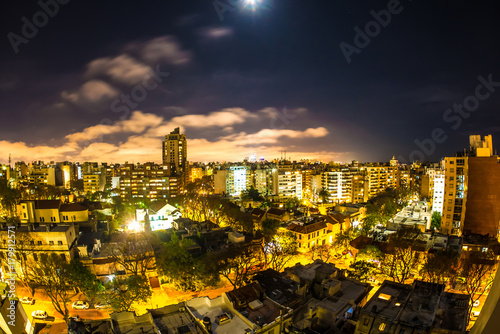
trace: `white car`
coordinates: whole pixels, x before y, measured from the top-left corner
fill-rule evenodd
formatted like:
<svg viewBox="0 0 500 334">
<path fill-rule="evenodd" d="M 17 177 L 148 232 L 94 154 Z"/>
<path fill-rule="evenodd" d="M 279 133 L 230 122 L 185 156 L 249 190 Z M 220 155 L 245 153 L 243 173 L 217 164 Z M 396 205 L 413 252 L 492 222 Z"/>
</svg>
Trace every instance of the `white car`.
<svg viewBox="0 0 500 334">
<path fill-rule="evenodd" d="M 23 297 L 18 300 L 23 304 L 28 304 L 32 305 L 36 302 L 35 301 L 32 297 Z"/>
<path fill-rule="evenodd" d="M 73 303 L 72 306 L 73 309 L 87 309 L 89 308 L 89 304 L 87 302 L 83 301 L 77 301 Z"/>
<path fill-rule="evenodd" d="M 475 301 L 474 300 L 473 307 L 478 307 L 480 304 L 480 300 L 479 299 Z"/>
<path fill-rule="evenodd" d="M 42 310 L 37 310 L 32 312 L 32 317 L 35 319 L 42 319 L 42 320 L 47 318 L 47 312 Z"/>
<path fill-rule="evenodd" d="M 112 306 L 108 303 L 104 302 L 100 302 L 96 304 L 95 303 L 95 308 L 98 309 L 107 309 L 111 307 Z"/>
</svg>

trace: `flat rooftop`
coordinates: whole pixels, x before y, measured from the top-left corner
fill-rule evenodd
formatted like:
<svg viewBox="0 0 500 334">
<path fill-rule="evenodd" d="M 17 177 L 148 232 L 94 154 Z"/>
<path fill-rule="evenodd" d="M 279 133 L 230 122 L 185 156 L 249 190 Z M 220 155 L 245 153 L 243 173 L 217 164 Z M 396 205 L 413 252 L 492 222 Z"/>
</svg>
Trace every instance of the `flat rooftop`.
<svg viewBox="0 0 500 334">
<path fill-rule="evenodd" d="M 411 292 L 412 286 L 389 281 L 385 281 L 372 298 L 367 303 L 363 308 L 365 310 L 371 313 L 388 318 L 396 319 Z"/>
<path fill-rule="evenodd" d="M 223 296 L 220 296 L 214 299 L 211 299 L 207 297 L 200 297 L 192 299 L 186 302 L 186 305 L 188 309 L 193 315 L 195 317 L 201 321 L 206 317 L 210 318 L 212 326 L 212 332 L 215 334 L 230 334 L 243 333 L 251 331 L 253 326 L 247 323 L 239 317 L 235 315 L 229 306 L 223 301 Z M 216 317 L 224 313 L 228 314 L 231 319 L 228 323 L 219 326 L 216 321 Z"/>
</svg>

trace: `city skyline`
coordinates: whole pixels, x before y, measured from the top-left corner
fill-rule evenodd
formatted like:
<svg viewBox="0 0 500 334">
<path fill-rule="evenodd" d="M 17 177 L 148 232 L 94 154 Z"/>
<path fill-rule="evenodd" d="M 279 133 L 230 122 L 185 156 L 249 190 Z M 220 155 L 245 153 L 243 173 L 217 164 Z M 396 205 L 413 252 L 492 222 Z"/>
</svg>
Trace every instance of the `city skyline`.
<svg viewBox="0 0 500 334">
<path fill-rule="evenodd" d="M 214 7 L 213 2 L 198 1 L 191 4 L 131 3 L 118 9 L 111 4 L 101 5 L 98 11 L 77 2 L 42 2 L 38 4 L 11 4 L 4 21 L 5 36 L 0 57 L 1 83 L 0 163 L 6 163 L 10 153 L 13 160 L 138 162 L 161 161 L 161 140 L 173 129 L 179 126 L 189 141 L 188 161 L 240 161 L 254 153 L 269 160 L 280 157 L 282 150 L 293 160 L 307 158 L 328 161 L 387 161 L 394 155 L 402 161 L 421 160 L 437 161 L 466 147 L 469 134 L 492 135 L 497 146 L 500 96 L 495 91 L 500 80 L 495 60 L 499 50 L 493 32 L 498 24 L 486 2 L 469 7 L 464 1 L 452 6 L 402 1 L 383 1 L 372 4 L 348 4 L 319 1 L 315 3 L 262 1 L 254 8 Z"/>
</svg>

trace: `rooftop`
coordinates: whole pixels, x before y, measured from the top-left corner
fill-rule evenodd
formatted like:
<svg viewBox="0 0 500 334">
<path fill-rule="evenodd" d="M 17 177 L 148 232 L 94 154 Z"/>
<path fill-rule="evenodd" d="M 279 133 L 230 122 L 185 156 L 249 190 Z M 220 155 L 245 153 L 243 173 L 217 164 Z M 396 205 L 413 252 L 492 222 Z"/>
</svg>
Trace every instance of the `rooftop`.
<svg viewBox="0 0 500 334">
<path fill-rule="evenodd" d="M 178 303 L 180 304 L 170 305 L 157 309 L 149 310 L 153 318 L 154 323 L 162 333 L 203 333 L 201 329 L 197 327 L 193 320 L 186 311 L 184 303 Z"/>
<path fill-rule="evenodd" d="M 160 334 L 155 325 L 153 321 L 152 315 L 149 313 L 140 316 L 136 316 L 134 312 L 121 312 L 117 313 L 112 313 L 110 316 L 113 322 L 114 328 L 116 334 Z"/>
<path fill-rule="evenodd" d="M 223 295 L 213 299 L 206 297 L 202 297 L 194 298 L 186 302 L 186 306 L 193 316 L 202 322 L 205 317 L 209 317 L 211 324 L 213 334 L 230 334 L 251 332 L 250 331 L 255 328 L 247 319 L 248 322 L 237 316 L 233 310 L 229 302 L 224 302 L 224 295 Z M 221 325 L 216 321 L 216 317 L 225 314 L 227 314 L 231 320 Z"/>
</svg>

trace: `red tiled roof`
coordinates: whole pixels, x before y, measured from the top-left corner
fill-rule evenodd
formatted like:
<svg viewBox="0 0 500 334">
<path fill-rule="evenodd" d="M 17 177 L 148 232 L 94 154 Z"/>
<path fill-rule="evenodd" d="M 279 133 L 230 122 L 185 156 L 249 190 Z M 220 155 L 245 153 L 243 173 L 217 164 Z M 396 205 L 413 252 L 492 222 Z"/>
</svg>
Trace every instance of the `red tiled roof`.
<svg viewBox="0 0 500 334">
<path fill-rule="evenodd" d="M 287 211 L 275 208 L 270 208 L 267 212 L 268 214 L 281 216 L 282 215 Z"/>
<path fill-rule="evenodd" d="M 67 212 L 82 211 L 86 211 L 89 209 L 77 203 L 72 203 L 70 204 L 61 204 L 60 209 L 61 212 Z"/>
<path fill-rule="evenodd" d="M 327 227 L 327 224 L 324 222 L 317 222 L 315 223 L 306 225 L 302 225 L 296 224 L 294 223 L 288 226 L 287 229 L 294 232 L 302 234 L 307 234 L 312 233 L 316 231 L 318 231 Z"/>
</svg>

